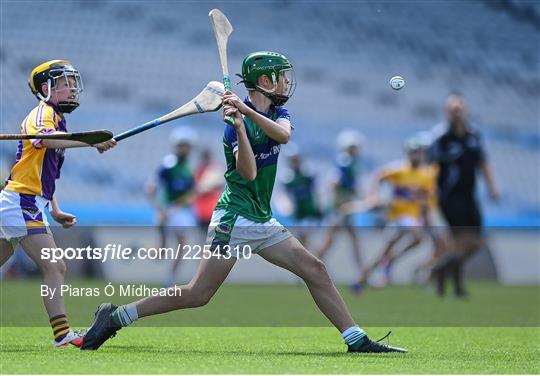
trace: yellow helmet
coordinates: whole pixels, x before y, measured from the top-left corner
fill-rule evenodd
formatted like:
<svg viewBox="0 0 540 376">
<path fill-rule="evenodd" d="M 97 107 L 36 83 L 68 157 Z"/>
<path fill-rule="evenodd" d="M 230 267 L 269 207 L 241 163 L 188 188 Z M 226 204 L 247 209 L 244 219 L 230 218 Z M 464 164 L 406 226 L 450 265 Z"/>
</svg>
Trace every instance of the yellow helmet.
<svg viewBox="0 0 540 376">
<path fill-rule="evenodd" d="M 75 82 L 75 87 L 70 87 L 69 90 L 74 89 L 77 91 L 74 99 L 67 101 L 58 103 L 58 109 L 62 112 L 69 113 L 79 106 L 79 101 L 78 96 L 83 90 L 83 86 L 80 74 L 73 66 L 71 62 L 67 60 L 53 60 L 42 63 L 33 69 L 29 77 L 28 84 L 33 94 L 40 100 L 46 101 L 49 100 L 51 93 L 51 88 L 55 87 L 57 78 L 65 77 L 67 82 L 71 86 L 71 82 L 67 78 L 70 77 L 74 78 Z M 44 82 L 48 85 L 48 93 L 46 97 L 43 93 L 41 87 Z"/>
</svg>

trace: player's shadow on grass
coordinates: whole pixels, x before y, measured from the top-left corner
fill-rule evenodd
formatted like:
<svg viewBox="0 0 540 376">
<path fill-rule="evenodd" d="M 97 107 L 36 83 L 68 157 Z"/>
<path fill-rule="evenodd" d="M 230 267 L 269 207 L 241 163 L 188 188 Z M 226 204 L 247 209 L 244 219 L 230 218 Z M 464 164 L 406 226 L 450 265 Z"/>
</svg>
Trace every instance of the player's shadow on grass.
<svg viewBox="0 0 540 376">
<path fill-rule="evenodd" d="M 118 350 L 123 351 L 127 350 L 132 351 L 143 351 L 146 353 L 168 353 L 175 354 L 198 355 L 216 355 L 220 354 L 235 355 L 240 355 L 244 356 L 248 355 L 259 356 L 262 354 L 267 355 L 272 355 L 285 356 L 289 355 L 296 356 L 318 356 L 325 357 L 347 356 L 346 352 L 339 351 L 319 352 L 300 352 L 302 351 L 294 352 L 295 351 L 289 352 L 274 352 L 266 350 L 257 351 L 247 350 L 243 351 L 239 350 L 233 350 L 229 351 L 225 350 L 219 350 L 171 349 L 157 348 L 149 346 L 132 346 L 116 345 L 108 347 L 109 350 Z"/>
</svg>

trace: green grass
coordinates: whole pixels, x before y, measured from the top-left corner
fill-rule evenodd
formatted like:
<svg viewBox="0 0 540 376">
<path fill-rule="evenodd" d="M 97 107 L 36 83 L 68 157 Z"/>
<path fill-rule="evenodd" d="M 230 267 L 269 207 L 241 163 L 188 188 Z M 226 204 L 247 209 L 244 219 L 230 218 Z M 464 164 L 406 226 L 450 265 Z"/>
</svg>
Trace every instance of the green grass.
<svg viewBox="0 0 540 376">
<path fill-rule="evenodd" d="M 75 348 L 53 349 L 49 341 L 49 328 L 2 328 L 0 361 L 3 373 L 14 374 L 24 373 L 55 374 L 113 373 L 132 374 L 213 373 L 284 374 L 297 373 L 302 374 L 415 373 L 467 373 L 517 373 L 538 374 L 540 370 L 540 329 L 526 328 L 396 328 L 392 337 L 392 344 L 407 347 L 411 352 L 407 354 L 347 354 L 337 331 L 330 328 L 147 328 L 134 327 L 124 329 L 97 352 L 80 351 Z M 383 335 L 386 329 L 370 328 L 374 336 Z"/>
<path fill-rule="evenodd" d="M 449 326 L 504 327 L 540 326 L 540 286 L 501 286 L 495 283 L 469 283 L 470 300 L 457 300 L 450 295 L 442 301 L 433 292 L 406 286 L 395 286 L 379 290 L 369 290 L 359 298 L 353 295 L 345 287 L 340 290 L 354 318 L 363 325 L 375 327 Z M 224 284 L 207 307 L 181 311 L 172 314 L 155 316 L 144 320 L 143 326 L 183 326 L 194 327 L 229 326 L 270 327 L 274 326 L 303 327 L 328 326 L 328 321 L 317 309 L 305 286 L 285 285 L 236 285 Z M 17 281 L 0 281 L 1 326 L 47 326 L 48 322 L 40 295 L 40 280 L 21 280 Z M 106 296 L 102 294 L 97 297 L 84 297 L 66 296 L 66 305 L 71 324 L 75 326 L 87 326 L 92 320 L 95 309 L 101 302 L 108 301 L 118 304 L 126 303 L 138 299 L 132 297 Z M 76 287 L 99 287 L 103 292 L 104 282 L 75 280 L 66 282 Z"/>
<path fill-rule="evenodd" d="M 391 344 L 409 349 L 409 354 L 348 354 L 339 334 L 318 311 L 305 288 L 298 286 L 274 285 L 225 285 L 207 307 L 171 313 L 144 319 L 125 329 L 96 352 L 83 352 L 75 348 L 53 349 L 51 333 L 39 294 L 39 281 L 1 281 L 0 286 L 0 373 L 5 374 L 162 374 L 185 373 L 289 374 L 428 373 L 517 373 L 540 374 L 540 295 L 538 286 L 520 287 L 504 287 L 490 283 L 470 283 L 470 300 L 439 299 L 430 292 L 409 287 L 392 287 L 382 290 L 369 290 L 359 298 L 342 289 L 342 293 L 355 319 L 376 339 L 392 330 Z M 66 304 L 73 327 L 84 327 L 90 323 L 97 303 L 111 301 L 117 304 L 133 300 L 132 297 L 66 297 Z M 70 281 L 75 286 L 103 286 L 97 281 Z"/>
</svg>

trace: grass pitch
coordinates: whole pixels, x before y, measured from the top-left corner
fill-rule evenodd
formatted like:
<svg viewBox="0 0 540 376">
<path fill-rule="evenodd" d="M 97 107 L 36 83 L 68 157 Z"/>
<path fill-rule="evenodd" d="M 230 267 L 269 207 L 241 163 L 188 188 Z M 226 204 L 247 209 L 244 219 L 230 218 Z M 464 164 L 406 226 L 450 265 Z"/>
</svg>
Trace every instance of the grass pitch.
<svg viewBox="0 0 540 376">
<path fill-rule="evenodd" d="M 540 346 L 538 341 L 540 334 L 539 328 L 398 328 L 394 330 L 392 345 L 408 347 L 410 354 L 347 354 L 337 330 L 330 328 L 150 328 L 133 327 L 124 329 L 113 339 L 96 352 L 81 351 L 75 348 L 53 349 L 49 341 L 50 335 L 48 328 L 2 328 L 1 360 L 2 373 L 77 374 L 91 373 L 146 374 L 198 373 L 291 374 L 308 374 L 409 373 L 413 374 L 428 373 L 517 373 L 538 374 L 540 370 Z M 368 328 L 372 336 L 384 335 L 386 329 L 378 328 Z"/>
<path fill-rule="evenodd" d="M 478 283 L 470 284 L 471 298 L 467 301 L 459 301 L 451 298 L 440 300 L 430 293 L 408 287 L 393 287 L 382 290 L 369 290 L 359 299 L 343 288 L 342 293 L 354 316 L 374 340 L 393 330 L 390 344 L 409 349 L 409 354 L 348 354 L 339 333 L 331 327 L 317 310 L 305 288 L 297 286 L 267 286 L 225 285 L 207 307 L 162 315 L 140 320 L 131 327 L 122 330 L 96 352 L 81 351 L 75 348 L 53 349 L 51 333 L 38 291 L 39 281 L 3 281 L 0 285 L 1 320 L 0 337 L 0 374 L 199 374 L 222 373 L 249 374 L 287 374 L 430 373 L 459 374 L 484 373 L 540 374 L 540 297 L 538 287 L 503 287 L 493 284 Z M 80 298 L 66 298 L 70 321 L 75 328 L 89 325 L 98 302 L 111 301 L 117 304 L 127 300 L 116 297 Z M 100 282 L 74 281 L 74 285 L 89 286 Z"/>
</svg>

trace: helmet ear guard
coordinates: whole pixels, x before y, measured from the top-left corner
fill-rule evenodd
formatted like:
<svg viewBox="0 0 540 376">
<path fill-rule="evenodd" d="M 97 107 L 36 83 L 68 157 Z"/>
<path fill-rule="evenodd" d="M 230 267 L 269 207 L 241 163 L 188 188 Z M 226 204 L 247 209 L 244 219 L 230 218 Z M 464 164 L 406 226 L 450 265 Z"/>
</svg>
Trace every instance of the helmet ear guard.
<svg viewBox="0 0 540 376">
<path fill-rule="evenodd" d="M 38 98 L 39 99 L 45 102 L 49 100 L 51 95 L 51 90 L 52 86 L 51 83 L 51 79 L 48 79 L 46 83 L 47 83 L 48 88 L 47 93 L 48 93 L 46 97 L 43 96 L 40 90 L 39 89 L 36 95 Z M 42 82 L 41 86 L 43 84 Z"/>
</svg>

